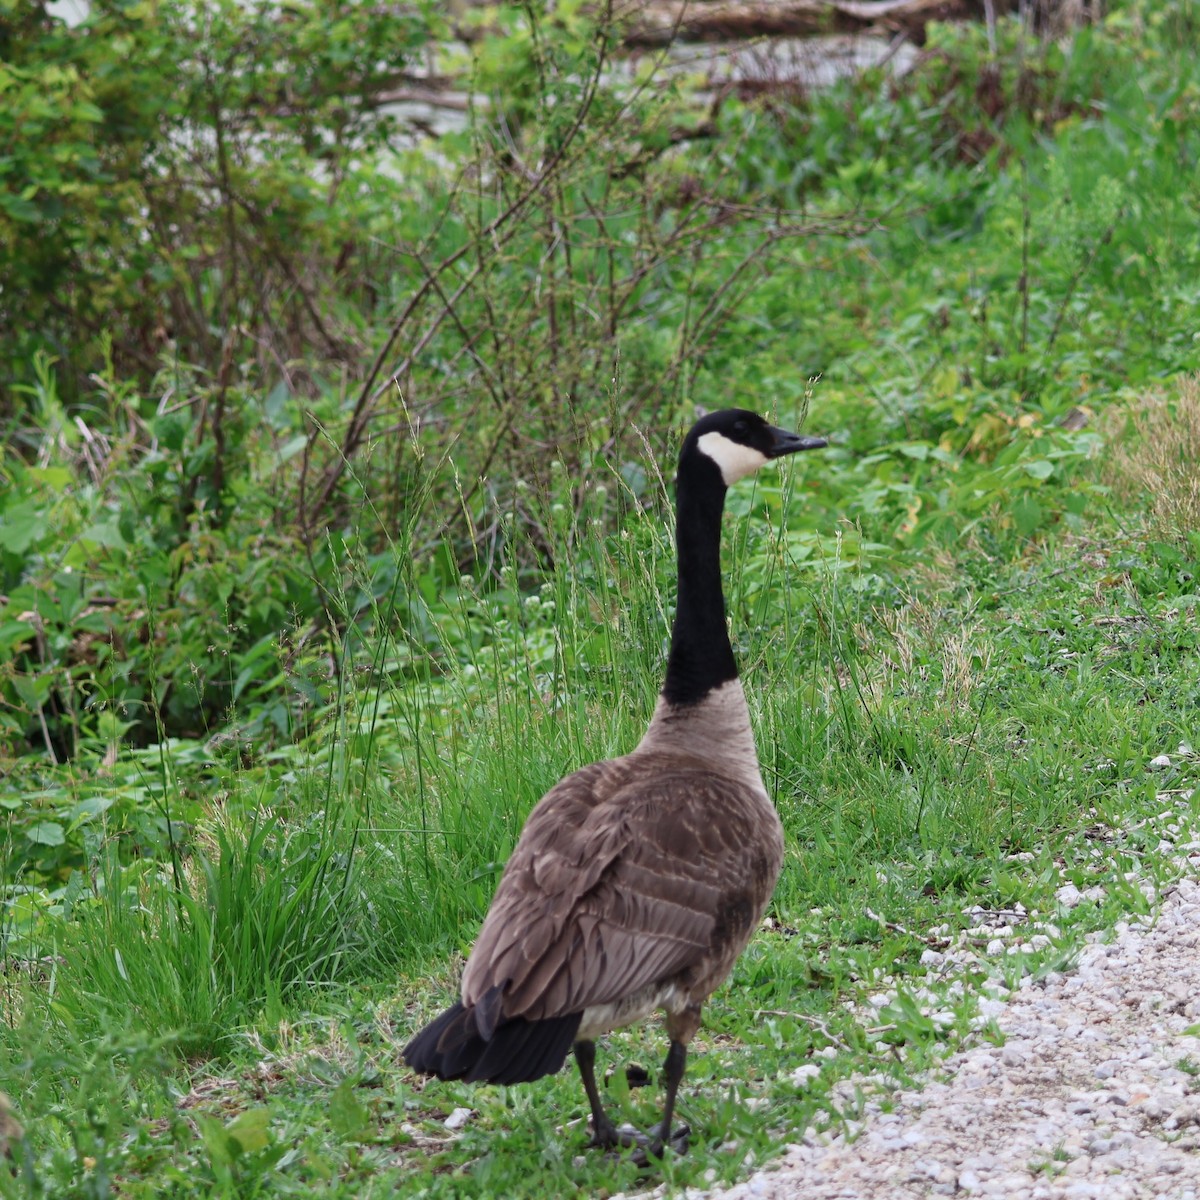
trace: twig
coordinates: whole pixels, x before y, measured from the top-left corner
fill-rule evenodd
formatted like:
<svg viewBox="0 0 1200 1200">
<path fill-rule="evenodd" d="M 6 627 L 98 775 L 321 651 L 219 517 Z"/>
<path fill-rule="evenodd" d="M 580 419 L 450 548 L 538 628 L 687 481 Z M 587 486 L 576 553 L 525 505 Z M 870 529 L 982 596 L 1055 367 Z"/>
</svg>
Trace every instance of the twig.
<svg viewBox="0 0 1200 1200">
<path fill-rule="evenodd" d="M 825 1020 L 814 1015 L 786 1010 L 756 1010 L 755 1018 L 763 1016 L 772 1016 L 801 1021 L 813 1027 L 832 1044 L 838 1045 L 845 1050 L 851 1049 L 848 1043 L 831 1029 Z"/>
<path fill-rule="evenodd" d="M 890 931 L 915 939 L 931 947 L 950 945 L 951 939 L 943 935 L 926 935 L 918 933 L 898 923 L 887 920 L 868 907 L 864 909 L 866 916 L 878 922 Z"/>
<path fill-rule="evenodd" d="M 395 343 L 411 317 L 434 288 L 434 281 L 474 249 L 480 249 L 491 238 L 493 256 L 514 233 L 510 228 L 504 237 L 499 236 L 550 181 L 570 161 L 569 152 L 582 131 L 598 91 L 604 62 L 603 41 L 601 52 L 579 108 L 562 140 L 538 175 L 505 210 L 488 223 L 477 236 L 446 256 L 416 290 L 393 325 L 362 386 L 340 449 L 325 472 L 316 501 L 317 510 L 323 509 L 341 480 L 346 464 L 359 448 L 379 395 L 375 390 L 377 381 Z M 392 377 L 402 373 L 432 337 L 440 318 L 415 350 L 406 355 L 402 365 L 391 372 Z M 473 280 L 482 268 L 478 266 L 468 280 Z M 611 19 L 611 0 L 605 20 Z"/>
<path fill-rule="evenodd" d="M 52 765 L 60 765 L 54 750 L 51 737 L 45 717 L 42 704 L 38 701 L 36 708 L 40 728 L 46 751 Z"/>
<path fill-rule="evenodd" d="M 1046 345 L 1044 353 L 1048 356 L 1059 335 L 1076 288 L 1083 277 L 1092 266 L 1101 248 L 1111 241 L 1118 223 L 1125 215 L 1122 207 L 1099 238 L 1093 244 L 1086 258 L 1079 265 L 1069 281 L 1068 286 Z"/>
</svg>

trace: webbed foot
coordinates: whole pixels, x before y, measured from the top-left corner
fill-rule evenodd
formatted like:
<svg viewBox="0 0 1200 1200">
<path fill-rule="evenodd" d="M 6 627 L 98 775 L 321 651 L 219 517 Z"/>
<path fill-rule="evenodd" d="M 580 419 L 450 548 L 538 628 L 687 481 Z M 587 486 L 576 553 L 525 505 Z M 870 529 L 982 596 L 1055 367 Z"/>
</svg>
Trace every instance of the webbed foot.
<svg viewBox="0 0 1200 1200">
<path fill-rule="evenodd" d="M 592 1145 L 604 1145 L 614 1159 L 623 1158 L 622 1150 L 632 1149 L 633 1153 L 629 1155 L 629 1160 L 639 1167 L 645 1168 L 662 1159 L 667 1148 L 677 1154 L 684 1154 L 689 1147 L 690 1129 L 687 1125 L 679 1126 L 665 1144 L 660 1135 L 651 1136 L 629 1125 L 624 1125 L 619 1128 L 611 1127 L 611 1141 L 600 1142 L 593 1136 Z"/>
</svg>

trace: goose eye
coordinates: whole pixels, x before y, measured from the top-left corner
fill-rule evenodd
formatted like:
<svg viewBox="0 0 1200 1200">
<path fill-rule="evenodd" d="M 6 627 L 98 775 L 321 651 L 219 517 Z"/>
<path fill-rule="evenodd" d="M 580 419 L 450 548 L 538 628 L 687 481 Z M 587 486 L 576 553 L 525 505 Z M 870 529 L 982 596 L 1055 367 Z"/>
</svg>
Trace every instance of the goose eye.
<svg viewBox="0 0 1200 1200">
<path fill-rule="evenodd" d="M 733 431 L 736 433 L 743 434 L 747 432 L 748 428 L 748 423 L 743 419 L 738 419 L 733 426 Z"/>
</svg>

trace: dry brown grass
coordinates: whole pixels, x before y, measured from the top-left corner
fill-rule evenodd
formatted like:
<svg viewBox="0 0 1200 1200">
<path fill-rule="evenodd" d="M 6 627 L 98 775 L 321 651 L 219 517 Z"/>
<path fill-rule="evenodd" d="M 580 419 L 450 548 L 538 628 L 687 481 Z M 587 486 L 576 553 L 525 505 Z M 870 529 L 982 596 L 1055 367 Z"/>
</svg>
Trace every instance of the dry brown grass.
<svg viewBox="0 0 1200 1200">
<path fill-rule="evenodd" d="M 1175 398 L 1152 394 L 1142 397 L 1133 406 L 1116 413 L 1108 423 L 1109 454 L 1103 481 L 1111 488 L 1116 510 L 1131 515 L 1141 509 L 1149 535 L 1165 541 L 1186 541 L 1190 533 L 1200 530 L 1200 433 L 1200 376 L 1181 378 Z"/>
<path fill-rule="evenodd" d="M 875 670 L 861 684 L 869 703 L 881 706 L 886 697 L 904 689 L 904 680 L 913 676 L 924 678 L 929 668 L 939 663 L 942 683 L 940 695 L 948 712 L 970 709 L 977 686 L 987 679 L 991 651 L 978 638 L 979 626 L 976 622 L 948 625 L 945 615 L 918 600 L 911 599 L 901 610 L 876 609 L 876 618 L 889 637 L 886 650 L 878 659 Z M 859 643 L 865 647 L 872 645 L 875 631 L 864 625 L 858 631 Z"/>
</svg>

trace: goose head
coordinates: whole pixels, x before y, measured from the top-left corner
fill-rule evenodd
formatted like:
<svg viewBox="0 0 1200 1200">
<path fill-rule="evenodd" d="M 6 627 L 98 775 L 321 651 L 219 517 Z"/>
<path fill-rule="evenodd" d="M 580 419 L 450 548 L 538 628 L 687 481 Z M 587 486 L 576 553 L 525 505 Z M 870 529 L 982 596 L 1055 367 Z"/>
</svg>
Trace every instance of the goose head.
<svg viewBox="0 0 1200 1200">
<path fill-rule="evenodd" d="M 821 448 L 827 444 L 824 438 L 800 435 L 772 425 L 759 415 L 747 410 L 734 408 L 709 413 L 695 424 L 686 439 L 681 455 L 681 462 L 693 454 L 700 454 L 715 463 L 726 488 L 752 473 L 769 461 L 804 450 Z"/>
</svg>

